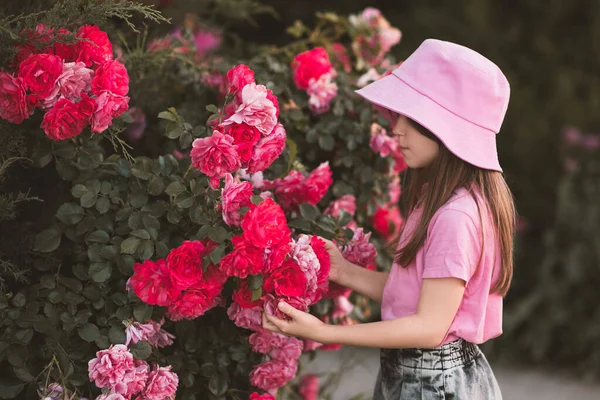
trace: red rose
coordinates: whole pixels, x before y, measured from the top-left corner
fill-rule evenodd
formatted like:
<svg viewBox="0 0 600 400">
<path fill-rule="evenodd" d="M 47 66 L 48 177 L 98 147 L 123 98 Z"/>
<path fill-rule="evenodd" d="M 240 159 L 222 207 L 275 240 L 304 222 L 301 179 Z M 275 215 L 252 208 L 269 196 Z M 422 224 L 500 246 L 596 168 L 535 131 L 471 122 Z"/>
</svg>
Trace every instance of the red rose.
<svg viewBox="0 0 600 400">
<path fill-rule="evenodd" d="M 259 393 L 255 392 L 250 395 L 250 400 L 275 400 L 275 398 L 271 395 L 267 393 L 261 394 L 257 394 Z"/>
<path fill-rule="evenodd" d="M 5 72 L 0 72 L 0 117 L 10 122 L 19 124 L 30 115 L 29 114 L 28 105 L 25 90 L 20 79 L 16 78 Z"/>
<path fill-rule="evenodd" d="M 49 138 L 56 141 L 70 138 L 79 135 L 88 123 L 89 117 L 83 113 L 78 104 L 76 104 L 64 98 L 56 102 L 54 106 L 45 114 L 42 122 L 41 127 Z M 85 111 L 86 107 L 84 104 L 83 110 Z"/>
<path fill-rule="evenodd" d="M 42 99 L 50 95 L 56 84 L 57 79 L 61 75 L 63 68 L 63 63 L 60 57 L 49 54 L 35 54 L 30 56 L 21 63 L 19 67 L 19 76 L 23 81 L 25 87 L 39 98 Z"/>
<path fill-rule="evenodd" d="M 245 241 L 241 236 L 236 236 L 231 239 L 234 247 L 233 251 L 221 259 L 220 264 L 221 271 L 228 276 L 236 276 L 243 279 L 250 275 L 254 275 L 262 272 L 264 267 L 263 256 L 264 250 L 253 246 Z"/>
<path fill-rule="evenodd" d="M 278 296 L 295 297 L 300 297 L 304 295 L 307 285 L 307 280 L 305 274 L 293 260 L 289 259 L 284 262 L 282 266 L 272 271 L 262 284 L 266 292 L 275 292 Z"/>
<path fill-rule="evenodd" d="M 228 135 L 224 135 L 217 130 L 214 130 L 212 136 L 196 139 L 192 144 L 192 149 L 190 153 L 192 160 L 192 165 L 206 175 L 210 177 L 220 178 L 227 173 L 231 173 L 237 171 L 241 165 L 241 161 L 233 142 L 233 138 Z"/>
<path fill-rule="evenodd" d="M 62 58 L 66 62 L 75 62 L 79 54 L 81 47 L 79 41 L 72 43 L 68 44 L 59 42 L 55 43 L 54 48 L 54 54 Z M 61 29 L 56 33 L 56 38 L 60 40 L 65 40 L 65 36 L 71 33 L 71 32 L 65 29 Z"/>
<path fill-rule="evenodd" d="M 16 46 L 18 50 L 17 54 L 13 62 L 16 67 L 24 60 L 33 54 L 46 53 L 52 54 L 52 50 L 49 45 L 54 35 L 54 30 L 43 24 L 38 24 L 34 30 L 30 29 L 24 29 L 20 34 L 23 39 L 23 43 Z"/>
<path fill-rule="evenodd" d="M 290 249 L 290 242 L 288 241 L 280 244 L 272 248 L 265 250 L 265 265 L 264 272 L 269 272 L 275 269 L 280 267 L 285 259 Z"/>
<path fill-rule="evenodd" d="M 84 62 L 87 67 L 92 66 L 92 64 L 101 65 L 113 58 L 113 52 L 112 45 L 106 33 L 100 30 L 97 26 L 86 25 L 79 28 L 77 35 L 80 39 L 84 39 L 79 42 L 80 50 L 77 60 L 78 61 Z"/>
<path fill-rule="evenodd" d="M 95 100 L 90 97 L 85 93 L 82 93 L 81 100 L 77 103 L 79 111 L 82 115 L 86 117 L 86 121 L 90 121 L 92 116 L 94 113 L 96 108 L 96 104 Z"/>
<path fill-rule="evenodd" d="M 112 125 L 113 119 L 124 113 L 128 108 L 129 97 L 125 96 L 118 96 L 108 92 L 102 92 L 96 99 L 96 110 L 92 117 L 91 123 L 92 127 L 92 132 L 98 133 L 102 132 Z"/>
<path fill-rule="evenodd" d="M 271 101 L 276 109 L 276 116 L 278 119 L 280 112 L 280 110 L 277 96 L 269 89 L 267 89 L 267 99 Z"/>
<path fill-rule="evenodd" d="M 248 172 L 251 173 L 261 172 L 270 166 L 281 154 L 285 148 L 286 144 L 286 132 L 284 127 L 279 122 L 270 134 L 264 137 L 256 144 L 252 158 L 248 161 Z"/>
<path fill-rule="evenodd" d="M 326 162 L 321 164 L 308 175 L 304 183 L 306 194 L 305 202 L 310 204 L 315 205 L 320 201 L 327 192 L 332 182 L 332 173 L 328 163 Z"/>
<path fill-rule="evenodd" d="M 334 282 L 330 282 L 329 285 L 328 291 L 325 295 L 326 298 L 334 298 L 342 296 L 347 298 L 350 294 L 353 291 L 350 289 L 345 287 L 338 284 Z"/>
<path fill-rule="evenodd" d="M 313 79 L 318 80 L 322 75 L 331 71 L 332 67 L 325 48 L 320 47 L 298 54 L 292 62 L 293 78 L 296 85 L 299 89 L 305 90 L 308 88 L 310 80 Z"/>
<path fill-rule="evenodd" d="M 251 308 L 257 306 L 262 306 L 262 301 L 260 298 L 256 300 L 252 301 L 252 292 L 249 287 L 247 280 L 241 280 L 238 289 L 234 291 L 232 297 L 233 301 L 240 305 L 243 308 Z"/>
<path fill-rule="evenodd" d="M 238 96 L 241 95 L 241 91 L 246 84 L 255 83 L 254 73 L 247 65 L 241 64 L 234 67 L 228 71 L 227 75 L 228 83 L 229 81 L 230 92 L 237 92 Z"/>
<path fill-rule="evenodd" d="M 243 236 L 244 240 L 258 248 L 271 248 L 289 242 L 291 233 L 287 225 L 285 214 L 279 205 L 269 198 L 257 205 L 252 204 L 249 211 L 246 213 L 242 222 Z"/>
<path fill-rule="evenodd" d="M 123 64 L 116 60 L 110 60 L 96 69 L 94 77 L 91 83 L 92 89 L 92 93 L 99 96 L 101 92 L 108 91 L 116 95 L 125 96 L 129 90 L 129 78 L 127 70 Z"/>
<path fill-rule="evenodd" d="M 307 311 L 308 305 L 306 299 L 301 298 L 297 297 L 277 297 L 270 293 L 263 296 L 262 298 L 264 306 L 264 309 L 268 314 L 273 315 L 280 319 L 290 320 L 290 318 L 279 310 L 278 306 L 281 301 L 283 301 L 295 308 L 302 311 Z"/>
<path fill-rule="evenodd" d="M 402 224 L 402 217 L 398 206 L 385 206 L 383 207 L 378 207 L 372 218 L 372 222 L 375 229 L 383 238 L 387 240 L 391 239 L 399 233 L 399 230 Z"/>
<path fill-rule="evenodd" d="M 317 236 L 312 235 L 310 240 L 310 244 L 318 259 L 319 260 L 320 268 L 317 274 L 317 285 L 322 293 L 327 293 L 329 286 L 329 281 L 328 279 L 331 265 L 330 261 L 330 257 L 325 247 L 325 242 Z"/>
<path fill-rule="evenodd" d="M 239 124 L 234 124 L 225 132 L 233 137 L 236 148 L 242 162 L 248 162 L 253 154 L 254 147 L 261 137 L 260 131 L 254 127 L 243 123 Z"/>
<path fill-rule="evenodd" d="M 206 253 L 203 244 L 199 241 L 189 241 L 185 240 L 182 245 L 170 251 L 166 259 L 170 275 L 174 286 L 180 289 L 186 289 L 202 279 L 203 267 L 203 258 Z"/>
<path fill-rule="evenodd" d="M 137 263 L 134 266 L 134 273 L 130 280 L 131 287 L 138 297 L 146 303 L 151 305 L 168 306 L 179 297 L 181 291 L 172 285 L 165 260 L 160 260 L 154 262 L 147 259 L 143 264 Z"/>
</svg>

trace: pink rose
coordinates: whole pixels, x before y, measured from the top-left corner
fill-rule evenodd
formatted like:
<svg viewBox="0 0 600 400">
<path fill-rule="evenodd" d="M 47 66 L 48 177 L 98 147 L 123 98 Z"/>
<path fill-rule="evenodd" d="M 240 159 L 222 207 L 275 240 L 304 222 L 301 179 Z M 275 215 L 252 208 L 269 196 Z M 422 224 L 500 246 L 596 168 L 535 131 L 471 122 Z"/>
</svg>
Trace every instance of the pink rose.
<svg viewBox="0 0 600 400">
<path fill-rule="evenodd" d="M 113 53 L 112 44 L 110 41 L 106 32 L 100 30 L 97 26 L 86 25 L 80 27 L 77 33 L 77 36 L 82 39 L 78 44 L 80 48 L 79 55 L 77 61 L 84 62 L 86 66 L 101 65 L 113 58 Z"/>
<path fill-rule="evenodd" d="M 322 346 L 323 346 L 323 344 L 309 339 L 305 339 L 307 340 L 304 340 L 304 352 L 314 351 Z"/>
<path fill-rule="evenodd" d="M 314 115 L 319 115 L 329 111 L 332 100 L 336 97 L 338 89 L 336 83 L 332 81 L 335 76 L 335 70 L 330 73 L 324 74 L 316 80 L 311 80 L 307 89 L 307 93 L 309 96 L 309 107 Z"/>
<path fill-rule="evenodd" d="M 171 371 L 171 366 L 163 367 L 159 367 L 155 365 L 153 370 L 149 374 L 146 387 L 142 393 L 144 400 L 161 400 L 174 399 L 175 394 L 179 382 L 177 374 Z"/>
<path fill-rule="evenodd" d="M 340 319 L 348 315 L 352 312 L 354 305 L 344 296 L 339 296 L 334 298 L 334 309 L 332 313 L 332 319 Z"/>
<path fill-rule="evenodd" d="M 245 123 L 248 125 L 256 127 L 263 135 L 267 135 L 271 134 L 277 123 L 277 110 L 272 101 L 267 98 L 268 94 L 267 89 L 264 85 L 257 85 L 254 83 L 250 83 L 242 88 L 242 94 L 241 103 L 233 115 L 223 122 L 223 125 L 226 126 L 234 123 L 238 124 Z"/>
<path fill-rule="evenodd" d="M 277 297 L 272 294 L 267 294 L 263 297 L 264 309 L 268 314 L 273 315 L 281 319 L 289 320 L 289 316 L 283 313 L 279 310 L 278 306 L 281 301 L 284 301 L 293 307 L 302 311 L 307 311 L 308 307 L 308 300 L 303 298 L 295 297 Z"/>
<path fill-rule="evenodd" d="M 400 198 L 401 192 L 400 181 L 399 176 L 396 176 L 389 182 L 388 187 L 388 192 L 390 199 L 390 203 L 394 205 L 397 204 Z"/>
<path fill-rule="evenodd" d="M 312 301 L 314 296 L 316 298 L 318 287 L 317 279 L 320 268 L 320 263 L 316 254 L 310 244 L 311 239 L 308 235 L 301 234 L 297 240 L 292 242 L 291 245 L 289 255 L 291 259 L 295 261 L 300 269 L 303 273 L 306 279 L 306 290 Z"/>
<path fill-rule="evenodd" d="M 248 164 L 248 173 L 254 173 L 262 171 L 268 168 L 281 154 L 285 148 L 286 144 L 286 131 L 282 124 L 277 124 L 273 131 L 270 135 L 262 138 L 256 145 L 254 149 L 254 153 Z"/>
<path fill-rule="evenodd" d="M 303 349 L 303 342 L 295 337 L 288 337 L 282 336 L 280 345 L 275 347 L 270 351 L 269 355 L 272 359 L 287 362 L 291 362 L 299 359 L 302 353 Z"/>
<path fill-rule="evenodd" d="M 96 400 L 128 400 L 120 394 L 118 393 L 105 393 L 107 394 L 103 394 L 97 397 Z"/>
<path fill-rule="evenodd" d="M 399 147 L 398 143 L 396 139 L 387 135 L 386 130 L 379 125 L 375 123 L 371 127 L 371 134 L 370 145 L 371 149 L 377 153 L 379 153 L 381 157 L 386 157 L 390 155 L 393 155 L 399 151 Z"/>
<path fill-rule="evenodd" d="M 277 360 L 271 360 L 266 362 L 256 365 L 249 375 L 251 384 L 256 387 L 265 390 L 275 389 L 283 386 L 295 377 L 297 370 L 297 361 L 285 362 Z"/>
<path fill-rule="evenodd" d="M 272 350 L 282 345 L 284 337 L 283 335 L 270 331 L 266 330 L 260 330 L 250 335 L 249 339 L 248 339 L 253 351 L 263 354 L 268 354 Z"/>
<path fill-rule="evenodd" d="M 97 108 L 92 117 L 91 126 L 92 124 L 92 132 L 98 133 L 102 132 L 112 125 L 112 120 L 127 111 L 128 107 L 129 97 L 118 96 L 108 92 L 102 92 L 96 99 Z"/>
<path fill-rule="evenodd" d="M 245 207 L 249 207 L 251 203 L 250 199 L 253 194 L 253 189 L 251 183 L 247 182 L 238 182 L 234 180 L 231 174 L 226 174 L 225 186 L 222 192 L 222 213 L 224 222 L 230 226 L 240 226 L 242 219 L 240 212 L 240 208 Z"/>
<path fill-rule="evenodd" d="M 369 265 L 374 264 L 377 251 L 374 245 L 369 242 L 371 233 L 365 234 L 362 227 L 355 230 L 353 238 L 344 249 L 342 253 L 344 258 L 358 265 L 365 267 Z"/>
<path fill-rule="evenodd" d="M 191 152 L 192 164 L 194 167 L 210 177 L 221 178 L 227 173 L 232 173 L 239 169 L 241 164 L 240 158 L 233 144 L 233 137 L 223 134 L 215 129 L 210 137 L 196 139 L 193 143 Z"/>
<path fill-rule="evenodd" d="M 332 202 L 327 208 L 324 212 L 325 215 L 331 215 L 338 219 L 342 210 L 348 213 L 354 217 L 356 210 L 356 200 L 355 195 L 347 194 Z"/>
<path fill-rule="evenodd" d="M 79 135 L 88 123 L 89 117 L 80 106 L 62 97 L 46 114 L 45 113 L 41 126 L 47 136 L 51 139 L 56 141 L 70 138 Z M 86 104 L 86 99 L 83 103 Z"/>
<path fill-rule="evenodd" d="M 19 67 L 19 76 L 23 81 L 25 87 L 39 98 L 42 99 L 48 96 L 54 88 L 57 80 L 61 74 L 63 69 L 63 63 L 60 57 L 49 54 L 35 54 L 30 56 L 21 63 Z"/>
<path fill-rule="evenodd" d="M 263 307 L 257 306 L 250 308 L 243 308 L 238 304 L 234 302 L 230 306 L 227 311 L 229 317 L 238 327 L 257 331 L 258 330 L 262 329 L 262 319 Z"/>
<path fill-rule="evenodd" d="M 265 263 L 263 257 L 264 253 L 264 249 L 258 248 L 246 241 L 240 236 L 234 236 L 231 241 L 234 246 L 234 250 L 221 259 L 219 267 L 224 274 L 228 276 L 235 276 L 243 279 L 250 275 L 260 274 L 263 271 Z"/>
<path fill-rule="evenodd" d="M 153 332 L 148 333 L 145 339 L 150 345 L 156 348 L 161 348 L 173 344 L 174 335 L 162 329 L 162 325 L 164 321 L 162 321 L 159 323 L 153 321 L 149 321 L 149 324 L 153 326 L 154 328 Z"/>
<path fill-rule="evenodd" d="M 293 60 L 291 65 L 293 72 L 293 78 L 294 82 L 299 89 L 306 90 L 309 86 L 310 80 L 318 80 L 323 75 L 331 72 L 332 68 L 327 52 L 324 48 L 318 47 L 311 50 L 298 54 Z"/>
<path fill-rule="evenodd" d="M 254 127 L 244 124 L 234 124 L 229 127 L 226 132 L 228 134 L 234 138 L 234 143 L 236 146 L 237 151 L 243 163 L 247 163 L 253 155 L 253 151 L 256 144 L 261 139 L 261 133 Z"/>
<path fill-rule="evenodd" d="M 81 62 L 75 63 L 65 63 L 61 74 L 58 78 L 55 86 L 52 92 L 44 99 L 41 102 L 42 107 L 46 109 L 50 108 L 62 97 L 63 97 L 71 101 L 77 101 L 81 97 L 83 92 L 89 90 L 93 75 L 93 71 L 85 67 L 85 64 Z"/>
<path fill-rule="evenodd" d="M 247 65 L 241 64 L 234 67 L 228 71 L 227 76 L 230 88 L 230 92 L 237 92 L 239 97 L 241 98 L 241 90 L 247 85 L 251 83 L 255 83 L 254 73 Z"/>
<path fill-rule="evenodd" d="M 324 197 L 332 183 L 332 173 L 328 162 L 322 163 L 307 176 L 304 183 L 306 190 L 306 197 L 305 202 L 315 205 Z"/>
<path fill-rule="evenodd" d="M 139 360 L 134 360 L 135 366 L 132 370 L 127 371 L 122 380 L 115 385 L 112 389 L 115 392 L 129 398 L 133 395 L 139 393 L 145 388 L 147 380 L 148 380 L 149 366 L 145 361 Z"/>
<path fill-rule="evenodd" d="M 12 123 L 21 124 L 24 119 L 28 118 L 29 114 L 27 103 L 25 90 L 21 80 L 5 72 L 0 72 L 0 117 Z"/>
<path fill-rule="evenodd" d="M 319 388 L 319 379 L 316 375 L 308 374 L 303 376 L 300 382 L 298 393 L 303 397 L 303 400 L 318 400 Z"/>
<path fill-rule="evenodd" d="M 108 91 L 117 96 L 125 96 L 129 90 L 129 78 L 127 70 L 121 62 L 114 60 L 112 60 L 105 63 L 96 69 L 94 77 L 91 83 L 92 89 L 92 93 L 98 96 L 104 91 Z"/>
<path fill-rule="evenodd" d="M 95 358 L 88 362 L 89 379 L 99 388 L 111 388 L 121 382 L 127 372 L 135 368 L 133 357 L 125 345 L 111 345 L 109 349 L 98 351 Z"/>
<path fill-rule="evenodd" d="M 277 400 L 272 395 L 268 393 L 260 394 L 260 395 L 256 392 L 255 392 L 250 395 L 250 400 Z"/>
</svg>

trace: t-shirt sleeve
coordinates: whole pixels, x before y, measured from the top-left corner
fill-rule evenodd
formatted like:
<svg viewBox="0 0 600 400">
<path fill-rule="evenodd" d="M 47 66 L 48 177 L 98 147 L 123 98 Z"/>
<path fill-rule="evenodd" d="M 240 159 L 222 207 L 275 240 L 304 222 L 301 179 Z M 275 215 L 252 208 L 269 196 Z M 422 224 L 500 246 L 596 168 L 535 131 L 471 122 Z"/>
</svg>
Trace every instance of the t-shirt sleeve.
<svg viewBox="0 0 600 400">
<path fill-rule="evenodd" d="M 423 278 L 445 278 L 452 277 L 462 279 L 467 283 L 475 271 L 480 258 L 482 241 L 481 234 L 471 217 L 462 211 L 447 209 L 434 216 L 429 225 L 427 237 L 424 244 L 424 267 Z"/>
</svg>

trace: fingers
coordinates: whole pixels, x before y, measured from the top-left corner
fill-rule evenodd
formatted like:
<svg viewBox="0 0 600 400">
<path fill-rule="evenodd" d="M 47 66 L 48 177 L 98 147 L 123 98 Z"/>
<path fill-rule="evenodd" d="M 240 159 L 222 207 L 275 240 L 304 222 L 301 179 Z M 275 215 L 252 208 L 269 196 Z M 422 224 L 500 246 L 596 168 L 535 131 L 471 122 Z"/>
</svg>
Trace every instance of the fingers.
<svg viewBox="0 0 600 400">
<path fill-rule="evenodd" d="M 274 324 L 269 320 L 269 317 L 266 312 L 263 312 L 262 317 L 262 326 L 263 328 L 277 333 L 281 333 L 280 329 Z"/>
<path fill-rule="evenodd" d="M 294 318 L 298 311 L 295 308 L 283 301 L 280 301 L 278 305 L 279 310 L 292 318 Z"/>
</svg>

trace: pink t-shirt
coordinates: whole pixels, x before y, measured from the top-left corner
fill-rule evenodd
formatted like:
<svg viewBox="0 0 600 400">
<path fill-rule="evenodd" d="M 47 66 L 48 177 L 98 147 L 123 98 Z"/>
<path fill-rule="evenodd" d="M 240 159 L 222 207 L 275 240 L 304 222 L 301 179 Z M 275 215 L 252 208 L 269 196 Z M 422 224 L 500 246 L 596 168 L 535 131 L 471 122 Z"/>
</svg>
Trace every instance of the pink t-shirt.
<svg viewBox="0 0 600 400">
<path fill-rule="evenodd" d="M 464 295 L 456 315 L 442 343 L 444 344 L 460 338 L 472 343 L 479 344 L 502 334 L 502 296 L 489 292 L 497 278 L 500 265 L 500 243 L 495 237 L 492 221 L 484 206 L 484 201 L 480 201 L 484 231 L 483 254 L 481 254 L 482 240 L 482 227 L 476 202 L 465 189 L 458 189 L 451 199 L 436 212 L 430 223 L 424 244 L 419 250 L 413 261 L 406 269 L 394 263 L 384 290 L 381 308 L 383 321 L 415 314 L 420 295 L 423 278 L 439 278 L 454 277 L 464 280 L 466 284 Z M 401 242 L 406 239 L 419 221 L 421 210 L 417 209 L 408 218 Z M 480 255 L 482 261 L 478 266 Z"/>
</svg>

